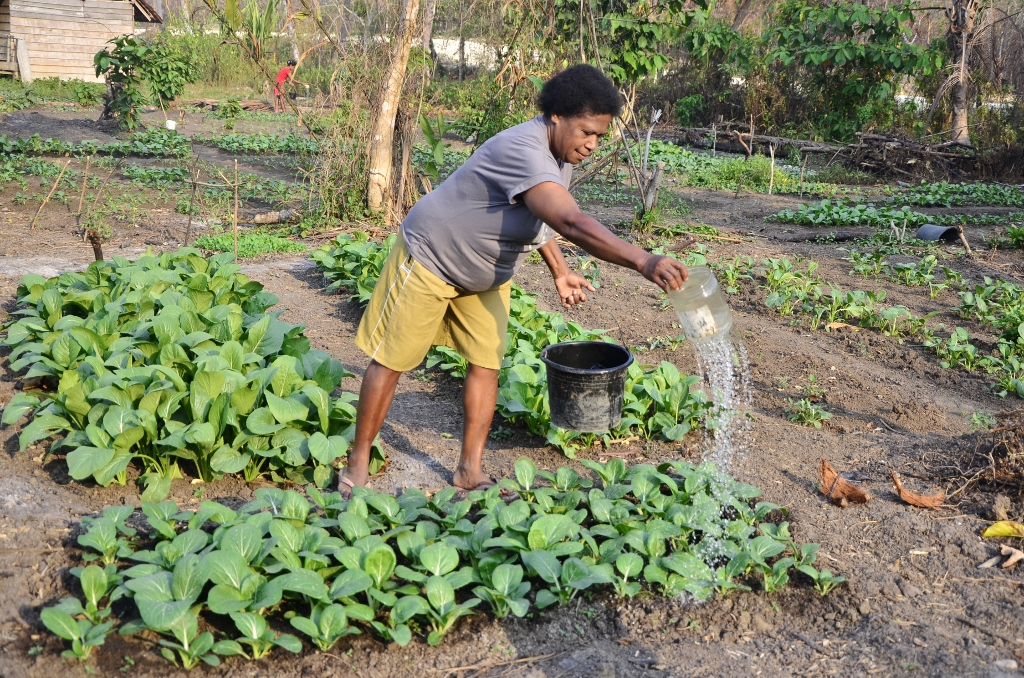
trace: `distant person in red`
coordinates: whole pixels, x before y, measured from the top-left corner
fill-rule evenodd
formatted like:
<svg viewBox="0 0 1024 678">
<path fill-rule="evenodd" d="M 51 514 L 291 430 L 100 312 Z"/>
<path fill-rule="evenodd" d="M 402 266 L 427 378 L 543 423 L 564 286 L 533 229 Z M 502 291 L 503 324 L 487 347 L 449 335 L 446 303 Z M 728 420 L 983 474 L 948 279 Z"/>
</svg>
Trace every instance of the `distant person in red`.
<svg viewBox="0 0 1024 678">
<path fill-rule="evenodd" d="M 281 69 L 277 75 L 275 81 L 274 93 L 275 97 L 275 113 L 284 113 L 284 98 L 285 94 L 284 89 L 285 83 L 291 80 L 297 63 L 295 60 L 289 60 L 286 66 Z"/>
</svg>

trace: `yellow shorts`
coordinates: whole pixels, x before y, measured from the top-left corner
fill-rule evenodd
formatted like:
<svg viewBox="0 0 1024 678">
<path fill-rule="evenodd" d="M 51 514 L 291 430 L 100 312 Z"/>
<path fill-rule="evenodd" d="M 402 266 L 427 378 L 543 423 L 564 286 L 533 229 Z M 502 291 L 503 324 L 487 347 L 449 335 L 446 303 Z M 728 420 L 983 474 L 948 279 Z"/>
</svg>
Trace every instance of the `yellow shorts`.
<svg viewBox="0 0 1024 678">
<path fill-rule="evenodd" d="M 372 359 L 391 370 L 406 372 L 421 364 L 432 345 L 444 345 L 456 350 L 471 364 L 490 369 L 499 369 L 505 352 L 510 299 L 511 281 L 489 291 L 471 293 L 448 284 L 411 257 L 400 233 L 388 257 L 359 326 L 355 341 L 356 345 Z"/>
</svg>

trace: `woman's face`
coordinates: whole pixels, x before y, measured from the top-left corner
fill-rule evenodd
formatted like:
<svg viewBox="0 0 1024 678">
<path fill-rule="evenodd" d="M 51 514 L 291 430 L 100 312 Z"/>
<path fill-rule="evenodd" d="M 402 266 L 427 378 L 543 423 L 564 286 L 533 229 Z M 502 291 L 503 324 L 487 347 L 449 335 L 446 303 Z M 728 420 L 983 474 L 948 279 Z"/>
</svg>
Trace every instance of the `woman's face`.
<svg viewBox="0 0 1024 678">
<path fill-rule="evenodd" d="M 612 119 L 611 114 L 585 114 L 573 117 L 564 117 L 557 115 L 551 115 L 550 149 L 555 158 L 574 165 L 579 164 L 595 150 L 600 139 L 606 135 Z"/>
</svg>

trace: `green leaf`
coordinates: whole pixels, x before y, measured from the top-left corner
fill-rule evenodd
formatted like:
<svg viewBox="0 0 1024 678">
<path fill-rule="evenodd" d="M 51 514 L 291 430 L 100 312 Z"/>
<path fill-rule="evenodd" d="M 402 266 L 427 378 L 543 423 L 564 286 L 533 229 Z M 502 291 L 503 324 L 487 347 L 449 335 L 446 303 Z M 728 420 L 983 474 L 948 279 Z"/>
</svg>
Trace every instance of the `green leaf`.
<svg viewBox="0 0 1024 678">
<path fill-rule="evenodd" d="M 227 445 L 223 445 L 214 452 L 210 459 L 210 466 L 215 472 L 228 474 L 239 473 L 247 467 L 253 457 L 247 452 L 242 452 Z"/>
<path fill-rule="evenodd" d="M 296 637 L 290 634 L 282 634 L 273 642 L 278 646 L 290 652 L 298 654 L 302 652 L 302 642 Z"/>
<path fill-rule="evenodd" d="M 329 591 L 329 597 L 333 600 L 350 597 L 366 590 L 372 586 L 374 582 L 371 576 L 365 572 L 359 569 L 350 569 L 339 574 L 332 584 Z"/>
<path fill-rule="evenodd" d="M 276 421 L 280 424 L 286 424 L 294 420 L 306 421 L 308 417 L 308 408 L 304 405 L 296 400 L 291 398 L 281 398 L 268 391 L 265 394 L 268 403 L 269 409 Z"/>
<path fill-rule="evenodd" d="M 240 554 L 246 563 L 251 563 L 260 552 L 263 545 L 263 530 L 257 525 L 250 522 L 229 527 L 222 537 L 220 547 L 224 551 L 232 551 Z"/>
<path fill-rule="evenodd" d="M 72 641 L 79 638 L 79 630 L 78 623 L 67 613 L 55 607 L 42 609 L 41 619 L 46 627 L 53 633 L 66 640 Z"/>
<path fill-rule="evenodd" d="M 186 600 L 174 601 L 160 601 L 136 597 L 135 601 L 143 620 L 150 629 L 160 632 L 169 630 L 173 626 L 184 620 L 186 616 L 190 616 L 190 608 L 193 601 Z"/>
<path fill-rule="evenodd" d="M 562 566 L 561 579 L 567 586 L 577 589 L 584 589 L 591 585 L 592 581 L 590 577 L 589 567 L 578 558 L 571 557 L 566 559 Z"/>
<path fill-rule="evenodd" d="M 310 437 L 306 443 L 308 447 L 310 455 L 320 464 L 330 464 L 347 453 L 348 447 L 348 442 L 344 437 L 336 435 L 328 437 L 319 432 L 315 432 Z"/>
<path fill-rule="evenodd" d="M 446 606 L 454 605 L 455 595 L 455 590 L 451 585 L 444 577 L 436 576 L 431 576 L 427 581 L 424 586 L 427 599 L 432 607 L 436 610 L 441 610 Z"/>
<path fill-rule="evenodd" d="M 315 600 L 326 600 L 328 596 L 328 588 L 321 577 L 316 572 L 302 568 L 277 577 L 273 580 L 282 590 L 298 593 L 309 597 Z"/>
<path fill-rule="evenodd" d="M 81 446 L 68 454 L 67 459 L 69 474 L 74 480 L 82 480 L 91 476 L 109 463 L 116 452 L 112 449 L 106 449 L 88 446 Z"/>
<path fill-rule="evenodd" d="M 619 555 L 615 562 L 616 569 L 626 578 L 634 578 L 640 573 L 644 566 L 642 557 L 634 553 L 624 553 Z"/>
<path fill-rule="evenodd" d="M 94 606 L 98 607 L 100 601 L 107 591 L 107 577 L 104 569 L 96 565 L 90 565 L 83 570 L 80 576 L 80 582 L 87 602 Z"/>
<path fill-rule="evenodd" d="M 532 460 L 523 456 L 515 463 L 515 474 L 520 486 L 528 490 L 533 487 L 537 472 L 536 466 Z"/>
<path fill-rule="evenodd" d="M 535 600 L 536 605 L 538 609 L 543 609 L 552 605 L 558 603 L 559 599 L 553 592 L 547 589 L 538 590 Z"/>
<path fill-rule="evenodd" d="M 384 583 L 390 578 L 394 570 L 396 563 L 396 557 L 393 551 L 390 547 L 385 545 L 377 548 L 366 555 L 362 569 L 372 577 L 375 585 L 378 589 L 382 588 Z"/>
<path fill-rule="evenodd" d="M 284 424 L 279 424 L 269 408 L 262 407 L 255 410 L 249 414 L 246 420 L 246 428 L 252 433 L 256 435 L 270 435 L 284 428 Z"/>
<path fill-rule="evenodd" d="M 212 587 L 207 595 L 206 603 L 210 611 L 216 614 L 228 614 L 232 612 L 243 611 L 248 607 L 251 601 L 251 597 L 238 589 L 228 585 L 219 584 Z"/>
<path fill-rule="evenodd" d="M 554 554 L 545 550 L 524 551 L 521 555 L 524 563 L 542 579 L 547 582 L 553 584 L 557 584 L 561 574 L 561 565 Z"/>
<path fill-rule="evenodd" d="M 532 550 L 547 549 L 552 545 L 578 533 L 579 526 L 566 516 L 561 514 L 550 514 L 539 517 L 532 525 L 528 534 L 528 544 Z"/>
<path fill-rule="evenodd" d="M 215 584 L 222 584 L 241 589 L 243 581 L 251 572 L 245 559 L 240 553 L 232 550 L 223 550 L 209 552 L 202 558 L 202 571 L 206 578 Z"/>
<path fill-rule="evenodd" d="M 40 403 L 39 399 L 26 393 L 20 392 L 12 397 L 3 410 L 3 415 L 0 421 L 3 425 L 11 425 L 18 421 L 21 417 L 34 410 Z"/>
<path fill-rule="evenodd" d="M 244 612 L 233 612 L 229 615 L 235 623 L 236 627 L 245 639 L 260 640 L 267 629 L 267 623 L 263 617 L 254 613 Z"/>
<path fill-rule="evenodd" d="M 392 622 L 396 624 L 403 624 L 418 615 L 423 615 L 428 613 L 430 608 L 426 600 L 417 595 L 408 595 L 398 599 L 390 614 Z"/>
<path fill-rule="evenodd" d="M 491 575 L 492 587 L 504 596 L 512 596 L 517 590 L 523 578 L 523 570 L 521 566 L 506 563 L 496 567 Z"/>
<path fill-rule="evenodd" d="M 67 420 L 55 415 L 43 414 L 37 416 L 23 429 L 19 439 L 19 450 L 23 451 L 32 444 L 49 437 L 55 433 L 64 430 L 70 430 L 71 426 Z"/>
<path fill-rule="evenodd" d="M 437 542 L 423 548 L 419 553 L 419 559 L 425 569 L 432 574 L 436 576 L 444 575 L 458 567 L 459 561 L 459 555 L 457 550 L 453 547 L 443 542 Z"/>
</svg>

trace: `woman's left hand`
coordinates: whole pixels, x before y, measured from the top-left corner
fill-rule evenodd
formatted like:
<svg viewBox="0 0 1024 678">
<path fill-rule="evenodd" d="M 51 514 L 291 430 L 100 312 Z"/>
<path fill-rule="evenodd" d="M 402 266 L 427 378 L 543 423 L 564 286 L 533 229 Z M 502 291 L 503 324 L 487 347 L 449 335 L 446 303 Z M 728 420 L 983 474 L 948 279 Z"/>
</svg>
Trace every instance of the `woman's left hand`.
<svg viewBox="0 0 1024 678">
<path fill-rule="evenodd" d="M 575 272 L 570 271 L 564 275 L 554 278 L 555 285 L 561 300 L 565 308 L 570 308 L 575 305 L 587 301 L 586 291 L 595 292 L 596 290 L 586 278 Z"/>
</svg>

